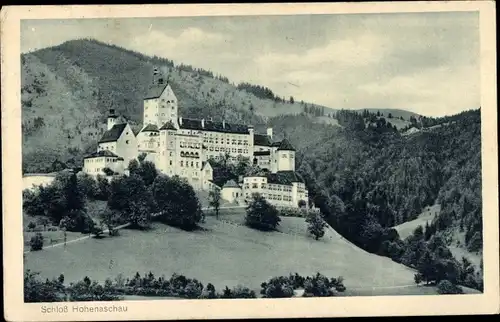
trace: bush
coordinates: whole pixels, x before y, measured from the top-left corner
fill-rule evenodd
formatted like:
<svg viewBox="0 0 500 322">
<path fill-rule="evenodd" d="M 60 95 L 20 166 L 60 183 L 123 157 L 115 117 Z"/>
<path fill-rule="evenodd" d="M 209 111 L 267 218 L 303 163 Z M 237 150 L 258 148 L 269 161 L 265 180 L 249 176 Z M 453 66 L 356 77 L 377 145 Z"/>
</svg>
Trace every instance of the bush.
<svg viewBox="0 0 500 322">
<path fill-rule="evenodd" d="M 27 226 L 29 230 L 29 231 L 33 231 L 36 227 L 36 224 L 33 222 L 29 222 L 28 226 Z"/>
<path fill-rule="evenodd" d="M 294 288 L 289 278 L 281 276 L 282 277 L 275 277 L 271 278 L 268 282 L 261 283 L 261 288 L 262 288 L 260 293 L 266 298 L 284 298 L 293 297 L 294 293 Z"/>
<path fill-rule="evenodd" d="M 31 251 L 36 251 L 41 250 L 43 249 L 44 239 L 43 235 L 41 233 L 37 233 L 36 235 L 31 238 L 30 243 Z"/>
<path fill-rule="evenodd" d="M 443 280 L 439 282 L 437 286 L 438 292 L 440 294 L 463 294 L 463 289 L 458 286 L 454 284 L 447 280 Z"/>
<path fill-rule="evenodd" d="M 223 293 L 218 297 L 223 298 L 239 299 L 244 298 L 256 298 L 256 296 L 255 292 L 246 287 L 244 287 L 240 285 L 239 285 L 231 289 L 229 289 L 226 285 L 226 287 L 223 291 Z"/>
<path fill-rule="evenodd" d="M 312 212 L 314 213 L 310 213 L 306 219 L 306 221 L 308 224 L 308 228 L 307 228 L 309 233 L 314 236 L 315 240 L 319 240 L 319 238 L 323 237 L 325 233 L 325 228 L 327 225 L 325 221 L 323 219 L 321 214 L 316 212 Z"/>
<path fill-rule="evenodd" d="M 259 194 L 253 194 L 252 197 L 253 199 L 250 203 L 246 210 L 245 224 L 250 227 L 253 228 L 266 231 L 271 230 L 275 230 L 281 220 L 278 215 L 278 210 L 274 206 L 270 204 Z"/>
<path fill-rule="evenodd" d="M 343 284 L 343 280 L 342 277 L 335 278 L 329 279 L 325 276 L 319 273 L 318 272 L 315 276 L 311 277 L 307 277 L 304 283 L 304 297 L 324 297 L 335 296 L 339 292 L 344 292 L 346 288 Z"/>
</svg>

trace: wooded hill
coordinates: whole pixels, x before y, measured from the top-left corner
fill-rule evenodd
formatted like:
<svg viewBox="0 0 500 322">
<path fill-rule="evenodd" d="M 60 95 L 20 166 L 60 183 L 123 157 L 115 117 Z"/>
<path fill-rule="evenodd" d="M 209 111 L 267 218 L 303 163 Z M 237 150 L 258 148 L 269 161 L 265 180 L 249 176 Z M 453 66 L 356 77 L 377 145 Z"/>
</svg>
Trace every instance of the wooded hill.
<svg viewBox="0 0 500 322">
<path fill-rule="evenodd" d="M 293 97 L 284 98 L 264 87 L 245 83 L 232 85 L 223 75 L 215 75 L 209 71 L 182 64 L 177 64 L 167 59 L 147 56 L 93 40 L 74 40 L 52 47 L 21 55 L 21 86 L 23 137 L 23 170 L 27 172 L 42 172 L 51 171 L 52 164 L 56 159 L 71 166 L 81 166 L 83 155 L 96 148 L 96 143 L 104 131 L 107 112 L 111 108 L 128 119 L 137 131 L 142 123 L 142 100 L 152 79 L 153 68 L 158 65 L 177 94 L 181 116 L 188 117 L 225 119 L 231 122 L 258 124 L 264 123 L 266 118 L 283 114 L 298 114 L 307 109 L 314 118 L 328 113 L 328 108 L 303 102 L 294 102 Z"/>
<path fill-rule="evenodd" d="M 429 229 L 430 233 L 442 232 L 450 245 L 457 245 L 472 252 L 482 250 L 481 148 L 480 110 L 471 110 L 449 118 L 442 118 L 438 128 L 433 121 L 433 129 L 407 136 L 403 135 L 382 118 L 373 123 L 368 121 L 372 116 L 364 117 L 362 113 L 340 111 L 337 116 L 342 127 L 313 124 L 306 118 L 298 116 L 284 116 L 271 119 L 276 133 L 284 133 L 298 149 L 297 168 L 306 180 L 315 202 L 329 218 L 329 222 L 344 236 L 366 250 L 387 255 L 380 247 L 390 227 L 413 219 L 427 206 L 437 203 L 441 204 L 441 213 Z"/>
</svg>

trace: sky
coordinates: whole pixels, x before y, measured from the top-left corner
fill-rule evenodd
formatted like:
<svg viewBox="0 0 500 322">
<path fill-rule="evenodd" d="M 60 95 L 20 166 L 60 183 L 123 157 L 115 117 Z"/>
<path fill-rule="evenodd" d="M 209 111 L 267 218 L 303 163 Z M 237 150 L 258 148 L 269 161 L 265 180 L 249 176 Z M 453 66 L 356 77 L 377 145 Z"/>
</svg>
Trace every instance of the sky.
<svg viewBox="0 0 500 322">
<path fill-rule="evenodd" d="M 454 114 L 465 110 L 478 108 L 480 103 L 479 14 L 475 12 L 448 12 L 444 13 L 410 13 L 271 16 L 187 17 L 49 20 L 26 20 L 21 22 L 21 52 L 27 52 L 59 44 L 71 39 L 92 38 L 151 55 L 156 55 L 209 70 L 227 77 L 234 83 L 247 82 L 270 87 L 276 94 L 339 109 L 384 108 L 404 109 L 428 116 L 438 116 Z"/>
</svg>

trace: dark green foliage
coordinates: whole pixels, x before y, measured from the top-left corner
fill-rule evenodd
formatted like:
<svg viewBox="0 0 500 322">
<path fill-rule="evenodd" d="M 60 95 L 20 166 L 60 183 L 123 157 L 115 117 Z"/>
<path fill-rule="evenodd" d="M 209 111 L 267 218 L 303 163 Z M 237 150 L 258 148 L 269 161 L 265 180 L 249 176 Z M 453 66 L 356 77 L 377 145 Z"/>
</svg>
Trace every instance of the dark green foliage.
<svg viewBox="0 0 500 322">
<path fill-rule="evenodd" d="M 109 168 L 108 167 L 104 167 L 106 168 L 103 168 L 103 172 L 104 172 L 106 176 L 110 176 L 114 175 L 115 172 Z"/>
<path fill-rule="evenodd" d="M 270 204 L 259 194 L 252 194 L 252 200 L 246 210 L 245 224 L 250 227 L 261 230 L 275 230 L 281 220 L 278 215 L 278 210 L 274 206 Z"/>
<path fill-rule="evenodd" d="M 77 176 L 73 173 L 69 172 L 61 172 L 56 177 L 53 183 L 47 186 L 39 186 L 35 191 L 25 191 L 23 194 L 23 209 L 28 215 L 35 216 L 44 216 L 48 218 L 55 224 L 59 224 L 63 217 L 68 217 L 68 222 L 66 229 L 70 231 L 84 232 L 88 231 L 88 216 L 86 212 L 85 197 L 82 191 L 82 186 L 78 184 Z"/>
<path fill-rule="evenodd" d="M 338 111 L 336 117 L 345 128 L 324 127 L 300 116 L 282 116 L 271 119 L 270 123 L 277 133 L 288 132 L 288 138 L 297 149 L 297 169 L 306 181 L 310 199 L 320 209 L 326 221 L 348 240 L 369 251 L 415 266 L 415 256 L 402 254 L 402 244 L 385 229 L 413 219 L 427 206 L 435 202 L 442 203 L 442 210 L 435 223 L 430 224 L 425 233 L 424 241 L 429 240 L 437 231 L 450 232 L 457 229 L 462 217 L 467 246 L 473 245 L 471 249 L 481 249 L 482 221 L 481 212 L 480 112 L 476 110 L 465 112 L 443 122 L 454 122 L 435 129 L 409 136 L 403 136 L 388 127 L 388 123 L 369 112 Z M 418 253 L 419 242 L 408 246 Z"/>
<path fill-rule="evenodd" d="M 311 277 L 307 277 L 304 282 L 304 297 L 324 297 L 335 296 L 339 292 L 344 292 L 346 288 L 343 284 L 343 280 L 342 277 L 329 279 L 325 276 L 319 273 Z"/>
<path fill-rule="evenodd" d="M 268 282 L 261 283 L 261 294 L 266 298 L 283 298 L 292 297 L 294 294 L 294 286 L 289 278 L 281 276 L 282 277 L 275 277 L 271 278 Z"/>
<path fill-rule="evenodd" d="M 447 280 L 443 280 L 439 282 L 437 286 L 439 295 L 440 294 L 463 294 L 463 290 L 458 286 Z"/>
<path fill-rule="evenodd" d="M 217 161 L 212 159 L 209 161 L 213 169 L 213 183 L 220 187 L 222 187 L 227 181 L 232 180 L 238 181 L 239 176 L 245 175 L 252 167 L 248 158 L 239 158 L 237 162 L 229 162 L 229 155 L 227 154 Z"/>
<path fill-rule="evenodd" d="M 313 235 L 316 240 L 319 240 L 319 238 L 323 237 L 325 233 L 325 229 L 326 225 L 327 225 L 323 219 L 321 214 L 317 212 L 311 212 L 306 219 L 306 221 L 308 224 L 308 232 L 312 235 Z"/>
<path fill-rule="evenodd" d="M 123 223 L 123 221 L 121 217 L 119 212 L 115 210 L 113 210 L 107 207 L 100 215 L 100 217 L 102 224 L 106 226 L 108 230 L 110 236 L 114 236 L 118 234 L 118 230 L 114 228 L 119 224 Z"/>
<path fill-rule="evenodd" d="M 220 189 L 216 188 L 214 188 L 210 190 L 209 195 L 210 200 L 209 203 L 210 205 L 214 210 L 216 214 L 216 218 L 218 218 L 219 214 L 220 205 L 221 201 L 221 193 Z"/>
<path fill-rule="evenodd" d="M 28 303 L 39 302 L 55 302 L 59 301 L 64 300 L 64 285 L 62 284 L 64 280 L 64 276 L 62 274 L 59 279 L 51 281 L 47 280 L 43 283 L 38 277 L 38 273 L 34 273 L 28 270 L 24 274 L 24 302 Z M 60 280 L 62 275 L 62 281 Z"/>
<path fill-rule="evenodd" d="M 78 188 L 84 196 L 85 196 L 89 199 L 96 199 L 100 196 L 98 183 L 93 177 L 88 174 L 81 172 L 82 173 L 78 173 L 77 178 Z"/>
<path fill-rule="evenodd" d="M 157 177 L 152 186 L 152 193 L 158 209 L 160 213 L 159 219 L 167 224 L 182 228 L 182 229 L 191 230 L 197 227 L 202 218 L 202 213 L 200 204 L 192 187 L 187 181 L 177 176 L 171 177 L 161 175 Z"/>
<path fill-rule="evenodd" d="M 97 179 L 97 192 L 96 199 L 101 200 L 108 200 L 110 193 L 110 184 L 107 178 L 103 176 L 99 175 L 98 175 L 96 179 Z"/>
<path fill-rule="evenodd" d="M 230 289 L 226 286 L 222 294 L 218 297 L 223 298 L 241 299 L 250 298 L 256 298 L 256 295 L 254 291 L 249 289 L 249 288 L 242 286 L 237 286 L 231 289 Z"/>
<path fill-rule="evenodd" d="M 67 293 L 68 291 L 70 301 L 110 301 L 117 300 L 120 298 L 114 293 L 114 289 L 110 287 L 109 283 L 107 280 L 104 286 L 99 284 L 97 281 L 91 281 L 87 276 L 83 280 L 73 284 L 73 282 L 67 289 Z"/>
<path fill-rule="evenodd" d="M 154 202 L 151 191 L 144 183 L 141 177 L 133 174 L 129 176 L 121 176 L 112 180 L 110 186 L 110 193 L 108 203 L 108 207 L 112 210 L 117 211 L 120 215 L 121 219 L 131 223 L 132 227 L 141 228 L 149 228 L 151 213 L 154 208 Z"/>
<path fill-rule="evenodd" d="M 36 228 L 36 224 L 33 222 L 29 222 L 28 227 L 29 230 L 32 231 Z"/>
<path fill-rule="evenodd" d="M 44 238 L 42 234 L 40 233 L 36 233 L 36 235 L 31 238 L 30 243 L 30 247 L 31 251 L 37 251 L 42 249 L 43 247 L 44 242 Z"/>
</svg>

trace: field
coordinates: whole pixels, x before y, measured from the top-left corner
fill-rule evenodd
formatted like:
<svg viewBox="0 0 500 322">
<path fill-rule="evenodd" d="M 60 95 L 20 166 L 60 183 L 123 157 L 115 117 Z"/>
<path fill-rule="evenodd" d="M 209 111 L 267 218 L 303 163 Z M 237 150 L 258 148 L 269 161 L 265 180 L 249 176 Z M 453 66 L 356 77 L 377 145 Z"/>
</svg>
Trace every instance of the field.
<svg viewBox="0 0 500 322">
<path fill-rule="evenodd" d="M 261 283 L 274 276 L 287 275 L 291 272 L 297 272 L 302 275 L 308 275 L 320 272 L 328 276 L 344 276 L 346 288 L 365 288 L 412 285 L 414 272 L 410 269 L 393 262 L 389 259 L 367 253 L 344 240 L 332 230 L 328 231 L 326 237 L 319 241 L 315 241 L 306 234 L 303 218 L 282 218 L 281 232 L 259 232 L 234 223 L 242 219 L 242 214 L 235 214 L 231 221 L 219 220 L 209 216 L 203 226 L 204 230 L 186 232 L 161 224 L 155 224 L 151 231 L 121 230 L 118 237 L 98 239 L 91 238 L 68 245 L 65 250 L 61 246 L 27 254 L 25 268 L 40 272 L 42 277 L 53 278 L 63 273 L 67 282 L 79 280 L 86 276 L 101 281 L 122 273 L 126 276 L 131 276 L 137 272 L 143 273 L 151 271 L 157 276 L 164 275 L 168 277 L 175 272 L 200 280 L 204 283 L 212 282 L 218 289 L 242 284 L 258 291 Z M 221 217 L 227 218 L 231 215 L 227 214 Z"/>
<path fill-rule="evenodd" d="M 393 227 L 397 230 L 400 237 L 403 240 L 412 234 L 415 229 L 419 226 L 422 226 L 424 229 L 427 222 L 430 224 L 435 216 L 440 212 L 440 205 L 434 205 L 430 207 L 426 207 L 422 213 L 418 215 L 419 216 L 415 219 Z"/>
<path fill-rule="evenodd" d="M 44 238 L 44 246 L 50 246 L 55 244 L 64 243 L 64 232 L 51 224 L 49 224 L 45 227 L 39 223 L 40 217 L 33 217 L 23 214 L 23 231 L 24 251 L 30 251 L 30 241 L 33 236 L 40 232 Z M 87 203 L 87 213 L 97 222 L 99 222 L 98 215 L 106 208 L 106 201 L 93 201 Z M 87 235 L 77 232 L 67 232 L 66 241 L 69 242 Z M 27 226 L 31 222 L 35 223 L 36 227 L 34 231 L 30 231 Z M 58 229 L 54 231 L 49 231 L 48 228 Z"/>
</svg>

